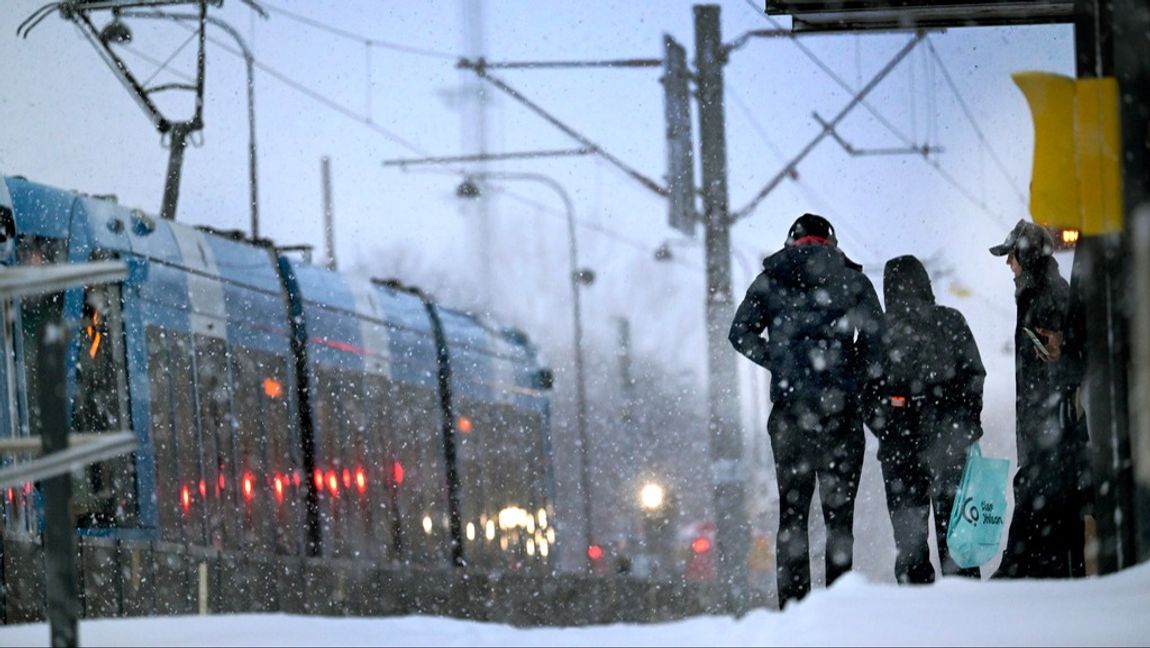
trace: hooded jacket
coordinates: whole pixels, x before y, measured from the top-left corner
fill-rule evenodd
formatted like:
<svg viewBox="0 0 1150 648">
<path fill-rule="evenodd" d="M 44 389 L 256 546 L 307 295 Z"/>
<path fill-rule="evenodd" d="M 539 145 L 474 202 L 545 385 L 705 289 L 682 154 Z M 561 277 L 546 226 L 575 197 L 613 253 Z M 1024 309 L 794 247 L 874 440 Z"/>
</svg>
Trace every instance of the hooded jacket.
<svg viewBox="0 0 1150 648">
<path fill-rule="evenodd" d="M 729 340 L 740 353 L 771 372 L 771 400 L 775 402 L 785 399 L 817 399 L 837 394 L 849 397 L 857 396 L 868 381 L 880 374 L 880 349 L 881 311 L 873 285 L 864 274 L 848 267 L 846 258 L 835 246 L 812 244 L 786 247 L 763 260 L 763 271 L 752 283 L 736 312 L 729 333 Z M 769 339 L 760 336 L 765 330 Z"/>
<path fill-rule="evenodd" d="M 877 389 L 879 396 L 924 397 L 934 404 L 942 406 L 977 424 L 982 410 L 985 371 L 976 342 L 963 315 L 955 309 L 936 304 L 929 277 L 922 263 L 915 256 L 905 255 L 890 260 L 885 264 L 883 286 L 886 311 L 884 316 L 882 374 Z"/>
</svg>

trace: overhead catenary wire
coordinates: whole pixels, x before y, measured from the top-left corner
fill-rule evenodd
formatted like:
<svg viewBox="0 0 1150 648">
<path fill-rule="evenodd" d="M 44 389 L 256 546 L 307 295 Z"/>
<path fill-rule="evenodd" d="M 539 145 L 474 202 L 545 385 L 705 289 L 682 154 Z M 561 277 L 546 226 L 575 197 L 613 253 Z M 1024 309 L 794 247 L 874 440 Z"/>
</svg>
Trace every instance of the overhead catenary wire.
<svg viewBox="0 0 1150 648">
<path fill-rule="evenodd" d="M 1020 189 L 983 132 L 972 112 L 930 39 L 927 38 L 927 47 L 938 66 L 946 83 L 954 94 L 964 114 L 972 126 L 981 143 L 985 148 L 1023 205 L 1027 204 L 1024 192 Z"/>
<path fill-rule="evenodd" d="M 402 44 L 377 39 L 352 32 L 269 4 L 265 2 L 261 4 L 274 13 L 281 15 L 298 22 L 343 38 L 363 43 L 369 47 L 376 47 L 409 54 L 454 61 L 463 58 L 458 54 Z"/>
</svg>

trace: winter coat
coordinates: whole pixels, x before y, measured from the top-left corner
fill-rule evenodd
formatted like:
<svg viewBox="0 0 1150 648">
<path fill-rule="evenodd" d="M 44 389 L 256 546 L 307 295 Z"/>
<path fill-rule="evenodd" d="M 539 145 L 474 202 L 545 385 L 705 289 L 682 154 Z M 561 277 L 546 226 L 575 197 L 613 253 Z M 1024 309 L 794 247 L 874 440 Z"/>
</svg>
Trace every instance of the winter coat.
<svg viewBox="0 0 1150 648">
<path fill-rule="evenodd" d="M 1059 332 L 1064 331 L 1064 323 L 1069 301 L 1069 286 L 1059 273 L 1057 263 L 1053 257 L 1044 256 L 1023 267 L 1023 272 L 1015 279 L 1017 308 L 1015 333 L 1016 429 L 1019 464 L 1020 468 L 1037 459 L 1037 453 L 1056 450 L 1062 440 L 1059 419 L 1059 407 L 1063 380 L 1058 362 L 1045 362 L 1036 355 L 1035 347 L 1024 329 L 1036 332 L 1039 328 Z"/>
<path fill-rule="evenodd" d="M 880 373 L 881 310 L 874 287 L 864 274 L 847 266 L 846 258 L 835 246 L 813 244 L 787 247 L 763 260 L 763 271 L 752 283 L 737 310 L 730 328 L 729 340 L 740 353 L 771 372 L 771 402 L 787 399 L 827 400 L 828 404 L 853 402 L 867 382 Z M 769 339 L 760 336 L 765 329 Z"/>
<path fill-rule="evenodd" d="M 889 260 L 884 269 L 884 298 L 886 310 L 884 317 L 882 375 L 877 388 L 882 396 L 899 396 L 910 399 L 920 397 L 977 424 L 981 415 L 985 372 L 976 342 L 964 316 L 955 309 L 936 304 L 929 277 L 922 263 L 913 256 L 908 255 Z"/>
<path fill-rule="evenodd" d="M 883 285 L 885 308 L 882 342 L 882 376 L 868 388 L 868 426 L 880 441 L 879 457 L 911 451 L 917 453 L 941 445 L 964 448 L 982 435 L 980 423 L 985 372 L 977 345 L 963 315 L 955 309 L 936 304 L 929 277 L 923 265 L 916 257 L 908 255 L 892 259 L 885 265 Z"/>
</svg>

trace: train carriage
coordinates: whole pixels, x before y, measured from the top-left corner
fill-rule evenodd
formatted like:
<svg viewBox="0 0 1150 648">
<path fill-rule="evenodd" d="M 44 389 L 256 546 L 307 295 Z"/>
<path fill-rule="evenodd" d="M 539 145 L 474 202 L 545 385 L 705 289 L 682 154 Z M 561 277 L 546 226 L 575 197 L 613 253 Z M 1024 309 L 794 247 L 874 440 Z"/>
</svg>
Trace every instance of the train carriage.
<svg viewBox="0 0 1150 648">
<path fill-rule="evenodd" d="M 35 344 L 47 321 L 71 322 L 68 386 L 72 432 L 132 430 L 140 443 L 135 454 L 87 467 L 75 482 L 74 517 L 80 534 L 163 541 L 273 555 L 304 555 L 436 565 L 464 564 L 477 569 L 548 568 L 555 539 L 546 373 L 526 336 L 439 306 L 417 290 L 395 284 L 353 278 L 279 254 L 269 243 L 243 240 L 243 236 L 159 220 L 106 199 L 78 195 L 15 178 L 0 179 L 1 264 L 73 263 L 116 257 L 132 268 L 122 285 L 80 288 L 3 305 L 0 435 L 39 435 L 36 390 Z M 37 534 L 40 514 L 36 488 L 30 484 L 4 493 L 4 527 Z"/>
</svg>

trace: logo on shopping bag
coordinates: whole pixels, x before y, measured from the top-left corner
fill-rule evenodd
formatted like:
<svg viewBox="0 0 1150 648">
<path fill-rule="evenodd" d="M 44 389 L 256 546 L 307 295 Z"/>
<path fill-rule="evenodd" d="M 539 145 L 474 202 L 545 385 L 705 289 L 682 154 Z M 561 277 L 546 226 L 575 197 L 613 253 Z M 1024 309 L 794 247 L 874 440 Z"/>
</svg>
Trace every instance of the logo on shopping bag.
<svg viewBox="0 0 1150 648">
<path fill-rule="evenodd" d="M 963 519 L 973 526 L 978 526 L 978 523 L 980 515 L 978 507 L 972 504 L 973 497 L 968 497 L 963 501 L 962 508 L 962 515 Z"/>
<path fill-rule="evenodd" d="M 1001 525 L 1003 522 L 1002 516 L 994 514 L 994 503 L 983 500 L 979 505 L 973 504 L 973 497 L 968 497 L 963 501 L 962 508 L 962 518 L 971 525 L 977 527 L 980 521 L 990 525 Z"/>
</svg>

